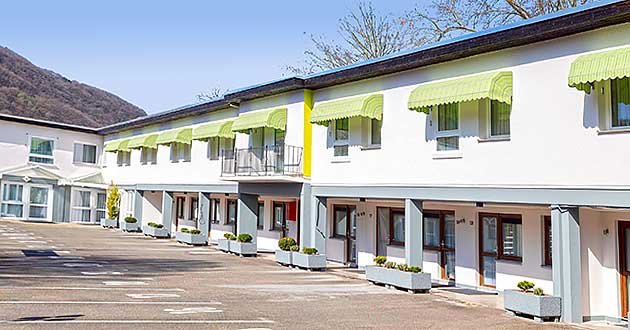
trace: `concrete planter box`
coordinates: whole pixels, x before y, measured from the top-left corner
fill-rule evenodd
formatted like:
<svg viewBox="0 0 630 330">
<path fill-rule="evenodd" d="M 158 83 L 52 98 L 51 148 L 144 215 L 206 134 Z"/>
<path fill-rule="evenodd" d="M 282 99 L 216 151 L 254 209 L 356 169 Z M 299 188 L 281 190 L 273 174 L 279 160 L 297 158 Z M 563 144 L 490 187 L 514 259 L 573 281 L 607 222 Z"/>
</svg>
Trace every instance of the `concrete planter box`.
<svg viewBox="0 0 630 330">
<path fill-rule="evenodd" d="M 292 265 L 292 252 L 290 251 L 276 250 L 275 253 L 275 259 L 277 263 L 287 266 Z"/>
<path fill-rule="evenodd" d="M 100 222 L 101 226 L 105 228 L 116 228 L 118 225 L 118 220 L 116 219 L 106 219 L 104 218 L 100 220 Z"/>
<path fill-rule="evenodd" d="M 228 252 L 230 252 L 230 240 L 222 238 L 221 238 L 217 240 L 218 242 L 218 246 L 219 250 L 220 250 L 227 253 Z"/>
<path fill-rule="evenodd" d="M 292 252 L 292 259 L 293 265 L 302 268 L 310 270 L 322 270 L 326 268 L 326 256 L 318 254 L 310 255 L 305 254 L 298 252 Z"/>
<path fill-rule="evenodd" d="M 257 253 L 257 247 L 256 243 L 243 243 L 236 241 L 231 241 L 229 244 L 229 251 L 235 254 L 242 256 L 255 256 Z"/>
<path fill-rule="evenodd" d="M 418 273 L 404 272 L 397 269 L 391 269 L 375 266 L 367 266 L 365 269 L 365 274 L 367 279 L 372 282 L 388 285 L 407 290 L 414 293 L 419 292 L 428 292 L 431 288 L 431 273 Z"/>
<path fill-rule="evenodd" d="M 508 311 L 517 314 L 533 316 L 536 321 L 554 320 L 559 320 L 561 313 L 561 298 L 556 296 L 537 296 L 533 294 L 514 290 L 504 290 L 504 308 Z"/>
<path fill-rule="evenodd" d="M 140 231 L 140 226 L 139 222 L 132 223 L 124 221 L 123 220 L 120 224 L 120 228 L 124 231 L 131 232 L 136 232 Z"/>
<path fill-rule="evenodd" d="M 151 236 L 155 238 L 166 238 L 170 237 L 169 233 L 166 228 L 157 228 L 149 226 L 144 226 L 143 225 L 142 230 L 145 235 Z"/>
<path fill-rule="evenodd" d="M 185 243 L 191 245 L 206 245 L 207 241 L 205 235 L 201 234 L 195 234 L 179 232 L 176 232 L 175 238 L 176 237 L 176 242 Z"/>
</svg>

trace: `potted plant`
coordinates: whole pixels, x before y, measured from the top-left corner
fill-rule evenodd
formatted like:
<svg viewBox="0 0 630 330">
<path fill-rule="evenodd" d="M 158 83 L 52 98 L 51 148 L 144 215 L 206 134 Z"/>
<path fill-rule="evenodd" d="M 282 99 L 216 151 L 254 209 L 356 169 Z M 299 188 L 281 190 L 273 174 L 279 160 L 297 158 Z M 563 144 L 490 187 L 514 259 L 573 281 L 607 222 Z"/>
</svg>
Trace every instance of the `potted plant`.
<svg viewBox="0 0 630 330">
<path fill-rule="evenodd" d="M 519 290 L 504 290 L 504 309 L 516 315 L 526 315 L 531 317 L 540 322 L 549 320 L 556 321 L 560 319 L 561 313 L 561 297 L 554 296 L 545 294 L 543 289 L 535 286 L 535 284 L 529 281 L 522 281 L 516 284 Z"/>
<path fill-rule="evenodd" d="M 123 231 L 130 232 L 135 232 L 140 231 L 140 227 L 137 219 L 133 217 L 129 216 L 128 216 L 121 222 L 120 227 Z"/>
<path fill-rule="evenodd" d="M 420 267 L 414 266 L 410 266 L 406 264 L 398 264 L 394 262 L 388 261 L 386 256 L 378 256 L 374 259 L 375 265 L 366 267 L 366 278 L 371 282 L 402 289 L 406 289 L 409 293 L 428 292 L 431 287 L 431 274 L 422 272 Z"/>
<path fill-rule="evenodd" d="M 288 266 L 292 264 L 292 257 L 291 246 L 298 246 L 294 238 L 288 237 L 284 237 L 279 240 L 278 243 L 279 250 L 275 250 L 275 256 L 276 262 L 282 265 Z"/>
<path fill-rule="evenodd" d="M 293 265 L 302 268 L 309 270 L 324 270 L 326 267 L 326 259 L 325 255 L 319 255 L 317 248 L 308 247 L 304 247 L 301 253 L 298 251 L 292 253 L 292 259 Z"/>
<path fill-rule="evenodd" d="M 224 238 L 222 239 L 218 239 L 218 249 L 224 252 L 230 252 L 230 241 L 235 241 L 237 237 L 232 233 L 231 232 L 227 232 L 223 234 Z"/>
<path fill-rule="evenodd" d="M 257 253 L 257 248 L 256 243 L 252 243 L 253 238 L 250 234 L 244 233 L 238 235 L 236 241 L 231 241 L 229 246 L 230 252 L 242 256 L 255 256 Z"/>
<path fill-rule="evenodd" d="M 118 223 L 119 209 L 120 193 L 117 187 L 112 183 L 109 188 L 106 201 L 107 217 L 100 219 L 100 224 L 105 228 L 116 228 Z"/>
<path fill-rule="evenodd" d="M 150 236 L 156 238 L 167 238 L 170 236 L 168 230 L 161 224 L 160 224 L 153 222 L 149 222 L 147 225 L 142 227 L 143 233 L 148 236 Z"/>
<path fill-rule="evenodd" d="M 182 243 L 193 245 L 207 245 L 207 241 L 205 235 L 203 235 L 199 229 L 182 228 L 179 232 L 176 232 L 176 241 Z"/>
</svg>

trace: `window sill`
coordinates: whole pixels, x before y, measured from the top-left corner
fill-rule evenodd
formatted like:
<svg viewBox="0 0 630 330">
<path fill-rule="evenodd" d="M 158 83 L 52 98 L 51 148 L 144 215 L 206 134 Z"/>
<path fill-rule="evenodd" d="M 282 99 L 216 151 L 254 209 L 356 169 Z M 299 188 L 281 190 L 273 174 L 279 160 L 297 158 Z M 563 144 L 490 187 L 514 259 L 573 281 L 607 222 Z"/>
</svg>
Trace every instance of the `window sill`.
<svg viewBox="0 0 630 330">
<path fill-rule="evenodd" d="M 78 166 L 83 166 L 94 167 L 98 167 L 100 166 L 96 163 L 92 163 L 78 162 L 73 162 L 73 165 Z"/>
<path fill-rule="evenodd" d="M 463 158 L 463 153 L 460 151 L 440 151 L 442 152 L 437 152 L 433 153 L 432 158 L 437 160 L 438 159 L 459 159 Z"/>
<path fill-rule="evenodd" d="M 598 131 L 598 135 L 604 135 L 617 134 L 630 133 L 630 128 L 618 128 L 616 129 L 612 128 L 610 129 L 600 130 Z"/>
<path fill-rule="evenodd" d="M 338 157 L 334 157 L 331 159 L 331 163 L 349 163 L 351 161 L 349 157 L 347 156 L 336 156 Z"/>
<path fill-rule="evenodd" d="M 378 145 L 374 145 L 362 146 L 361 149 L 362 151 L 373 150 L 379 150 L 381 149 L 381 145 L 380 144 Z"/>
<path fill-rule="evenodd" d="M 506 142 L 511 141 L 511 138 L 509 137 L 492 137 L 488 138 L 478 138 L 478 143 L 497 142 Z"/>
</svg>

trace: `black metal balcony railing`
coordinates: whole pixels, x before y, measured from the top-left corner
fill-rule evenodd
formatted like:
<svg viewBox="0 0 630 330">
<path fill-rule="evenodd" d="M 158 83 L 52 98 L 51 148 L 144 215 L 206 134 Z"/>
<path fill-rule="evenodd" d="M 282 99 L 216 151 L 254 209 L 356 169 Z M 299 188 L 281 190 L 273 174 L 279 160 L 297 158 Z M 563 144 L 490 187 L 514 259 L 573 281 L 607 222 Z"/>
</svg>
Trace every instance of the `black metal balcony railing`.
<svg viewBox="0 0 630 330">
<path fill-rule="evenodd" d="M 263 147 L 229 150 L 224 150 L 222 160 L 222 176 L 303 176 L 302 158 L 303 148 L 301 147 L 286 145 L 275 145 Z"/>
</svg>

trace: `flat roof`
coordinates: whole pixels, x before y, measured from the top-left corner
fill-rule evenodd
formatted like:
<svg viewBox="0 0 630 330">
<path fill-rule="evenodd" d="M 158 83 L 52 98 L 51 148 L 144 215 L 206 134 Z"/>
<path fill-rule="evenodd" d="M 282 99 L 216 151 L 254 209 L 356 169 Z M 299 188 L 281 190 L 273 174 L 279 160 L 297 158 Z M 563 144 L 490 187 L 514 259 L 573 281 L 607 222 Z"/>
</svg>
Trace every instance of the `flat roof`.
<svg viewBox="0 0 630 330">
<path fill-rule="evenodd" d="M 67 130 L 75 131 L 85 133 L 94 134 L 98 134 L 98 128 L 94 128 L 51 121 L 31 118 L 0 113 L 0 120 L 8 121 L 18 123 L 40 126 L 51 128 Z"/>
</svg>

